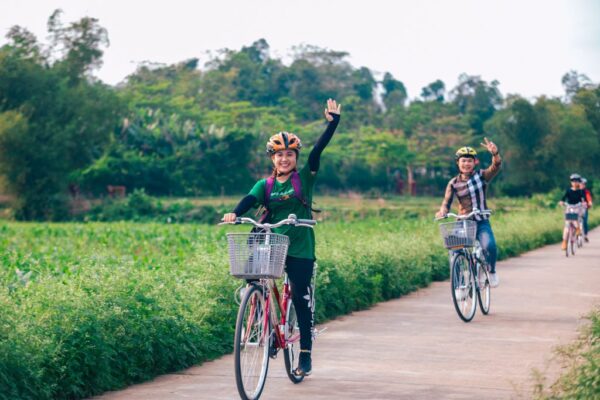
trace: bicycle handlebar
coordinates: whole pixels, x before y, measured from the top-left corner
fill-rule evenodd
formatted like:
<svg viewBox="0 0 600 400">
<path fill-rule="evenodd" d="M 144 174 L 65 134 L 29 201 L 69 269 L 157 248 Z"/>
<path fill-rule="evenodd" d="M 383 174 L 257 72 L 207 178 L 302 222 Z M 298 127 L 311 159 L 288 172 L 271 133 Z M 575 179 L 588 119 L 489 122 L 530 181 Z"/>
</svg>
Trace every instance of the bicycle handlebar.
<svg viewBox="0 0 600 400">
<path fill-rule="evenodd" d="M 292 225 L 298 227 L 304 227 L 313 228 L 317 224 L 317 220 L 305 219 L 298 219 L 295 214 L 289 214 L 287 218 L 278 222 L 273 224 L 267 223 L 262 224 L 256 221 L 251 218 L 245 217 L 237 217 L 235 222 L 222 222 L 217 225 L 223 225 L 227 224 L 236 225 L 247 223 L 251 224 L 258 228 L 263 228 L 268 230 L 279 227 L 283 225 Z"/>
<path fill-rule="evenodd" d="M 458 220 L 463 220 L 468 219 L 475 215 L 482 215 L 487 216 L 491 215 L 492 211 L 490 210 L 479 210 L 478 208 L 474 208 L 471 213 L 464 215 L 460 215 L 453 213 L 448 213 L 444 216 L 443 217 L 435 218 L 435 221 L 440 221 L 438 220 L 446 219 L 449 217 L 454 217 Z"/>
<path fill-rule="evenodd" d="M 562 206 L 563 208 L 567 208 L 571 207 L 573 208 L 586 207 L 587 203 L 583 202 L 580 202 L 575 204 L 563 203 Z"/>
</svg>

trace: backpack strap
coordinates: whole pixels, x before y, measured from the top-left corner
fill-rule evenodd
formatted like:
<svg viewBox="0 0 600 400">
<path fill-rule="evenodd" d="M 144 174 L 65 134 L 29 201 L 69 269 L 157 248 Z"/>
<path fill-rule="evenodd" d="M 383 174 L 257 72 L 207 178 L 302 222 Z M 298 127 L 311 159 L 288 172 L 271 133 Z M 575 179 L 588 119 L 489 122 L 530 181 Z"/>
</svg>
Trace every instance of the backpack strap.
<svg viewBox="0 0 600 400">
<path fill-rule="evenodd" d="M 294 190 L 294 195 L 301 203 L 305 207 L 311 211 L 320 212 L 320 210 L 312 209 L 304 197 L 302 192 L 302 188 L 301 179 L 299 174 L 295 169 L 290 176 L 292 186 Z M 259 222 L 262 222 L 266 220 L 269 213 L 269 206 L 271 194 L 275 183 L 275 176 L 271 176 L 266 179 L 265 188 L 265 195 L 263 204 L 266 211 L 262 215 Z"/>
<path fill-rule="evenodd" d="M 268 210 L 268 203 L 270 202 L 270 198 L 275 182 L 275 178 L 274 176 L 270 176 L 270 177 L 266 179 L 265 187 L 264 200 L 263 204 Z"/>
<path fill-rule="evenodd" d="M 291 177 L 291 182 L 295 193 L 295 197 L 299 199 L 302 204 L 306 207 L 308 206 L 307 203 L 302 194 L 302 190 L 301 181 L 299 174 L 297 171 L 293 171 Z"/>
<path fill-rule="evenodd" d="M 258 223 L 262 223 L 266 222 L 269 214 L 269 209 L 268 205 L 270 201 L 270 197 L 275 183 L 275 176 L 271 176 L 266 179 L 265 185 L 265 189 L 263 205 L 264 209 L 260 217 Z M 259 211 L 260 213 L 260 208 Z"/>
</svg>

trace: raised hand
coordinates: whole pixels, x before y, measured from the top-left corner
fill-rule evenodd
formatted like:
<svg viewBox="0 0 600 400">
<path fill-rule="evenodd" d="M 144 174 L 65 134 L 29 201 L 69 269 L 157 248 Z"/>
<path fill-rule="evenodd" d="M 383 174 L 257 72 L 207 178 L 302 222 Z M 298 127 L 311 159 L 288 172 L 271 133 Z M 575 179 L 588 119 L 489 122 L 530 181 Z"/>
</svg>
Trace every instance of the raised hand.
<svg viewBox="0 0 600 400">
<path fill-rule="evenodd" d="M 498 152 L 498 150 L 497 145 L 487 139 L 487 137 L 484 137 L 484 143 L 481 143 L 481 145 L 487 149 L 492 155 L 496 155 Z"/>
<path fill-rule="evenodd" d="M 327 107 L 324 112 L 325 117 L 329 122 L 333 121 L 333 118 L 331 114 L 335 114 L 340 115 L 341 113 L 341 104 L 338 105 L 335 100 L 331 99 L 327 99 Z"/>
</svg>

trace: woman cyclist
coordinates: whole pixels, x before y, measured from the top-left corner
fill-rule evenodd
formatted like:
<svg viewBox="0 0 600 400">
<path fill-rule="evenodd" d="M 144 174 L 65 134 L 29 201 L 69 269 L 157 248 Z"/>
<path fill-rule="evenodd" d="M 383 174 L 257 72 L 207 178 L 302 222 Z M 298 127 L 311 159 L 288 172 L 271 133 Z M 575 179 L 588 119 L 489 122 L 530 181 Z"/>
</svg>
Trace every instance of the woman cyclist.
<svg viewBox="0 0 600 400">
<path fill-rule="evenodd" d="M 561 200 L 559 204 L 564 207 L 565 203 L 569 205 L 584 204 L 586 203 L 585 193 L 581 190 L 579 186 L 582 178 L 579 174 L 574 173 L 570 175 L 570 179 L 571 187 L 567 189 Z M 566 250 L 567 246 L 567 239 L 569 227 L 566 223 L 563 232 L 563 239 L 561 247 L 561 250 Z M 575 220 L 576 229 L 579 231 L 581 228 Z"/>
<path fill-rule="evenodd" d="M 487 209 L 486 196 L 487 183 L 499 173 L 501 165 L 501 158 L 496 145 L 485 138 L 485 143 L 481 143 L 492 155 L 492 165 L 486 169 L 474 170 L 479 163 L 476 151 L 470 147 L 462 147 L 455 153 L 455 160 L 460 174 L 451 179 L 448 183 L 443 201 L 439 210 L 435 216 L 439 218 L 444 217 L 449 212 L 454 195 L 458 200 L 458 213 L 462 215 L 468 214 L 475 208 L 482 210 Z M 487 216 L 480 215 L 475 217 L 477 224 L 477 239 L 488 256 L 488 260 L 490 267 L 490 287 L 496 287 L 500 284 L 496 271 L 497 248 L 492 228 Z"/>
<path fill-rule="evenodd" d="M 324 113 L 328 124 L 309 155 L 307 164 L 298 171 L 297 166 L 299 152 L 302 147 L 300 139 L 294 133 L 280 132 L 269 139 L 266 147 L 273 164 L 272 178 L 259 180 L 247 195 L 241 200 L 232 213 L 228 213 L 223 216 L 224 222 L 234 222 L 237 216 L 241 216 L 253 207 L 262 206 L 266 208 L 266 222 L 275 223 L 288 217 L 289 214 L 296 214 L 299 219 L 310 219 L 312 215 L 311 209 L 313 190 L 320 163 L 320 155 L 331 139 L 339 122 L 341 107 L 335 100 L 329 99 Z M 295 373 L 302 376 L 309 375 L 312 370 L 311 354 L 312 346 L 312 332 L 314 325 L 314 311 L 310 303 L 311 295 L 311 282 L 315 259 L 315 239 L 313 230 L 305 227 L 296 227 L 285 225 L 273 231 L 288 236 L 290 241 L 286 263 L 286 270 L 291 284 L 292 300 L 297 314 L 300 333 L 300 349 L 299 365 Z"/>
</svg>

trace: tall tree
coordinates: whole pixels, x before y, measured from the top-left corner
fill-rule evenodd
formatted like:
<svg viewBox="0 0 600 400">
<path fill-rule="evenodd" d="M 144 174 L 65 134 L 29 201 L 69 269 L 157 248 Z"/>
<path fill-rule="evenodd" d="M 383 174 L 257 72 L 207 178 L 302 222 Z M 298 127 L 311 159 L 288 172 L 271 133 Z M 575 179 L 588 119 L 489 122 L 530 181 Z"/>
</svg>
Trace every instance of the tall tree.
<svg viewBox="0 0 600 400">
<path fill-rule="evenodd" d="M 426 101 L 431 101 L 444 102 L 445 98 L 445 86 L 444 82 L 439 79 L 422 88 L 421 97 Z"/>
<path fill-rule="evenodd" d="M 408 94 L 405 85 L 400 81 L 395 79 L 391 73 L 386 72 L 381 83 L 384 90 L 383 97 L 383 101 L 387 110 L 395 106 L 404 106 L 405 103 L 408 97 Z"/>
<path fill-rule="evenodd" d="M 581 89 L 591 84 L 590 80 L 585 74 L 581 74 L 574 70 L 572 70 L 562 76 L 561 82 L 565 90 L 565 100 L 570 101 L 575 94 Z"/>
<path fill-rule="evenodd" d="M 500 83 L 495 80 L 488 84 L 478 76 L 461 74 L 457 85 L 450 93 L 452 101 L 458 106 L 459 112 L 465 115 L 472 129 L 478 134 L 482 134 L 485 121 L 492 117 L 495 112 L 502 104 L 503 99 L 498 87 Z"/>
<path fill-rule="evenodd" d="M 55 35 L 55 42 L 46 52 L 36 50 L 42 48 L 24 29 L 16 27 L 9 32 L 9 43 L 0 50 L 0 140 L 0 168 L 5 175 L 9 187 L 18 197 L 17 217 L 24 219 L 59 219 L 66 216 L 66 189 L 69 183 L 69 176 L 74 170 L 85 167 L 93 160 L 102 155 L 116 122 L 118 106 L 116 97 L 112 90 L 99 83 L 90 82 L 86 76 L 100 61 L 103 30 L 93 19 L 86 18 L 65 28 L 59 25 L 56 11 L 50 19 L 50 29 Z"/>
</svg>

